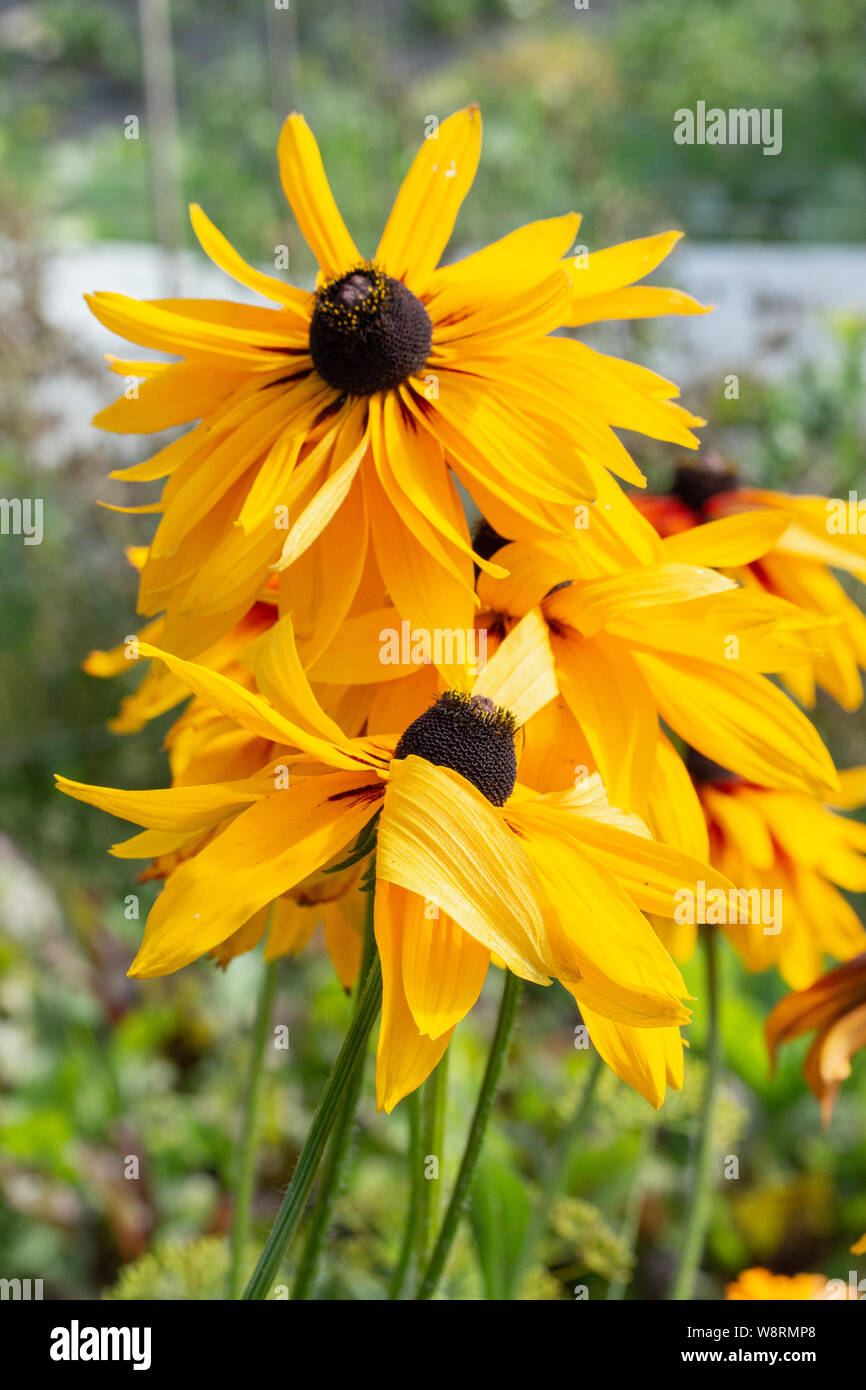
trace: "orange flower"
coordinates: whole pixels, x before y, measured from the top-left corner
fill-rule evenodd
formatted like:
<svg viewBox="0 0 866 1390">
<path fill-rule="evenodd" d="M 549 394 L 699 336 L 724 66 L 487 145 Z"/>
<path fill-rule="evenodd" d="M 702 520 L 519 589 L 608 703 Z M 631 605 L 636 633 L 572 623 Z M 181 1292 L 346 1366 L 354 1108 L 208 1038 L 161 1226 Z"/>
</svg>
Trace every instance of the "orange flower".
<svg viewBox="0 0 866 1390">
<path fill-rule="evenodd" d="M 823 1124 L 828 1125 L 841 1084 L 851 1073 L 851 1056 L 866 1044 L 866 952 L 826 974 L 807 989 L 788 994 L 773 1010 L 765 1027 L 773 1066 L 779 1044 L 815 1029 L 816 1035 L 804 1062 L 804 1076 L 810 1088 L 820 1101 Z"/>
</svg>

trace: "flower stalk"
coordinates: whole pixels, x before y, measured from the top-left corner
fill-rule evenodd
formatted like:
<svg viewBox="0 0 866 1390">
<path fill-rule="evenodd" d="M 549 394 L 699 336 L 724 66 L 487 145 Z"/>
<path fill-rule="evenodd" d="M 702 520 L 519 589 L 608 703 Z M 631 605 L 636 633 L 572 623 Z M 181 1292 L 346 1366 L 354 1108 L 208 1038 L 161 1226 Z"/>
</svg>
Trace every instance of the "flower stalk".
<svg viewBox="0 0 866 1390">
<path fill-rule="evenodd" d="M 426 1300 L 433 1297 L 443 1275 L 478 1162 L 496 1091 L 502 1071 L 512 1031 L 522 983 L 519 977 L 506 969 L 504 984 L 495 1031 L 459 1169 L 438 1237 L 428 1264 L 419 1283 L 417 1300 Z"/>
<path fill-rule="evenodd" d="M 259 1111 L 264 1071 L 265 1046 L 273 1005 L 277 974 L 276 962 L 264 967 L 258 996 L 245 1095 L 244 1117 L 238 1159 L 238 1180 L 231 1239 L 231 1250 L 227 1292 L 229 1300 L 238 1300 L 242 1285 L 243 1263 L 248 1234 L 255 1175 Z"/>
<path fill-rule="evenodd" d="M 430 1256 L 439 1203 L 440 1184 L 443 1161 L 447 1084 L 448 1052 L 447 1050 L 423 1088 L 421 1104 L 421 1149 L 419 1157 L 421 1173 L 418 1227 L 418 1270 L 423 1270 Z M 431 1157 L 437 1160 L 437 1178 L 428 1178 L 425 1167 Z"/>
<path fill-rule="evenodd" d="M 314 1284 L 323 1245 L 351 1145 L 353 1126 L 364 1075 L 365 1038 L 358 1063 L 345 1091 L 329 1146 L 312 1213 L 307 1237 L 295 1277 L 291 1295 L 293 1300 L 307 1299 Z M 374 922 L 374 882 L 371 878 L 367 890 L 363 948 L 355 994 L 355 1007 L 357 1011 L 375 951 Z"/>
<path fill-rule="evenodd" d="M 705 926 L 702 930 L 706 964 L 708 1012 L 707 1067 L 699 1124 L 691 1197 L 679 1262 L 671 1293 L 671 1300 L 686 1301 L 691 1299 L 704 1246 L 710 1213 L 713 1185 L 712 1163 L 717 1092 L 721 1065 L 721 1050 L 719 1024 L 719 980 L 716 929 Z"/>
<path fill-rule="evenodd" d="M 299 1226 L 330 1132 L 338 1114 L 343 1096 L 361 1062 L 367 1039 L 381 1008 L 382 994 L 381 964 L 377 953 L 372 962 L 349 1028 L 322 1095 L 292 1178 L 255 1270 L 243 1295 L 245 1301 L 266 1299 L 281 1262 Z"/>
<path fill-rule="evenodd" d="M 422 1169 L 423 1160 L 421 1111 L 419 1095 L 417 1089 L 406 1098 L 406 1102 L 409 1130 L 408 1167 L 410 1179 L 409 1202 L 400 1255 L 389 1286 L 389 1299 L 398 1301 L 402 1298 L 414 1255 L 419 1220 L 423 1174 Z"/>
</svg>

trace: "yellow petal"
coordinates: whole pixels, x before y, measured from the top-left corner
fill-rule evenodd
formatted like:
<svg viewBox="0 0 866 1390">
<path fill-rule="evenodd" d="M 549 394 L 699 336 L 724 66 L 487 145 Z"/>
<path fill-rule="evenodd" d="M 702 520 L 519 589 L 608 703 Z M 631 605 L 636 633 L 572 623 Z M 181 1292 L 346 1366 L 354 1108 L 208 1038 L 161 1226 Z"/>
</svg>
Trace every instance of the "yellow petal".
<svg viewBox="0 0 866 1390">
<path fill-rule="evenodd" d="M 592 1043 L 603 1059 L 619 1077 L 641 1094 L 656 1110 L 663 1104 L 668 1082 L 675 1089 L 682 1089 L 683 1057 L 683 1042 L 679 1028 L 636 1028 L 607 1019 L 581 1005 L 581 1015 L 589 1032 Z"/>
<path fill-rule="evenodd" d="M 273 788 L 273 779 L 267 772 L 263 776 L 236 783 L 227 782 L 201 786 L 177 787 L 139 791 L 128 791 L 79 783 L 56 775 L 57 788 L 74 799 L 93 805 L 110 814 L 152 829 L 175 832 L 203 830 L 223 819 L 234 810 L 261 799 Z"/>
<path fill-rule="evenodd" d="M 736 588 L 735 582 L 712 569 L 691 565 L 670 563 L 640 567 L 615 575 L 571 585 L 551 595 L 545 604 L 545 611 L 552 620 L 560 619 L 575 627 L 586 636 L 591 636 L 613 622 L 634 615 L 638 622 L 644 621 L 643 609 L 689 601 Z"/>
<path fill-rule="evenodd" d="M 304 237 L 313 252 L 323 275 L 329 278 L 338 277 L 353 268 L 362 258 L 346 228 L 330 189 L 317 143 L 303 116 L 293 112 L 283 125 L 278 144 L 278 158 L 282 187 Z"/>
<path fill-rule="evenodd" d="M 306 731 L 339 745 L 343 742 L 343 731 L 322 709 L 311 688 L 297 652 L 291 616 L 287 614 L 273 626 L 258 649 L 254 665 L 256 684 L 261 692 L 277 710 Z"/>
<path fill-rule="evenodd" d="M 639 667 L 624 644 L 603 634 L 588 639 L 572 632 L 552 639 L 559 690 L 583 732 L 613 803 L 642 815 L 645 808 L 653 769 L 658 726 L 655 702 Z"/>
<path fill-rule="evenodd" d="M 760 785 L 792 788 L 821 793 L 836 786 L 836 773 L 829 755 L 814 727 L 787 697 L 764 676 L 680 657 L 670 660 L 657 654 L 641 652 L 635 658 L 651 687 L 663 718 L 679 735 L 705 755 Z"/>
<path fill-rule="evenodd" d="M 662 544 L 667 560 L 690 564 L 729 567 L 747 564 L 761 557 L 776 544 L 789 525 L 789 521 L 785 514 L 754 510 L 725 517 L 677 533 L 664 539 Z"/>
<path fill-rule="evenodd" d="M 301 905 L 289 896 L 285 895 L 277 898 L 274 903 L 269 932 L 265 950 L 265 960 L 270 962 L 285 955 L 298 955 L 307 944 L 314 930 L 318 920 L 317 912 L 311 907 Z"/>
<path fill-rule="evenodd" d="M 353 841 L 377 809 L 358 774 L 337 773 L 307 778 L 249 808 L 193 858 L 173 873 L 149 915 L 142 945 L 129 974 L 148 978 L 176 971 L 219 944 L 264 906 L 307 877 Z"/>
<path fill-rule="evenodd" d="M 558 695 L 553 653 L 547 626 L 538 608 L 532 610 L 512 628 L 476 679 L 472 688 L 472 694 L 490 698 L 498 707 L 512 712 L 519 726 Z"/>
<path fill-rule="evenodd" d="M 416 295 L 422 293 L 450 238 L 460 206 L 474 179 L 480 156 L 482 132 L 481 112 L 475 104 L 443 120 L 431 137 L 425 139 L 402 184 L 389 217 L 376 253 L 376 258 L 394 278 L 406 280 Z"/>
<path fill-rule="evenodd" d="M 189 209 L 191 222 L 196 236 L 205 252 L 218 267 L 240 283 L 271 300 L 282 304 L 293 312 L 293 317 L 299 328 L 308 327 L 311 312 L 312 296 L 248 265 L 197 204 L 191 204 Z"/>
<path fill-rule="evenodd" d="M 726 877 L 707 863 L 695 859 L 672 846 L 656 842 L 645 832 L 639 835 L 608 818 L 598 820 L 589 815 L 570 812 L 550 804 L 550 799 L 541 798 L 508 808 L 511 821 L 532 832 L 541 832 L 564 848 L 588 854 L 594 864 L 604 867 L 638 907 L 647 912 L 673 916 L 679 904 L 679 895 L 684 889 L 697 893 L 698 882 L 702 880 L 707 888 L 728 891 L 732 886 Z"/>
<path fill-rule="evenodd" d="M 434 1040 L 419 1032 L 407 1003 L 403 987 L 403 948 L 404 920 L 410 895 L 399 888 L 380 880 L 377 884 L 375 903 L 375 933 L 381 962 L 383 982 L 382 1012 L 379 1031 L 376 1072 L 377 1108 L 390 1112 L 400 1099 L 412 1092 L 427 1079 L 443 1055 L 453 1030 L 449 1030 Z"/>
<path fill-rule="evenodd" d="M 537 880 L 517 839 L 509 833 L 501 816 L 471 784 L 449 769 L 435 766 L 413 755 L 393 763 L 378 835 L 377 876 L 433 902 L 489 950 L 495 951 L 514 973 L 542 984 L 549 983 L 550 959 Z"/>
<path fill-rule="evenodd" d="M 420 1032 L 434 1039 L 449 1031 L 466 1015 L 476 1002 L 487 974 L 490 953 L 446 914 L 415 894 L 409 894 L 404 919 L 402 963 L 404 989 L 407 1003 Z"/>
<path fill-rule="evenodd" d="M 703 305 L 692 297 L 680 291 L 668 288 L 640 286 L 611 291 L 595 296 L 585 296 L 574 300 L 570 325 L 575 326 L 602 321 L 612 321 L 624 319 L 639 319 L 668 315 L 697 315 L 710 312 L 710 307 Z"/>
<path fill-rule="evenodd" d="M 710 851 L 706 823 L 702 807 L 693 783 L 683 760 L 665 734 L 660 732 L 655 751 L 655 762 L 648 804 L 647 819 L 656 838 L 676 847 L 698 860 L 708 861 Z"/>
<path fill-rule="evenodd" d="M 306 731 L 287 719 L 260 697 L 220 673 L 181 659 L 165 651 L 141 643 L 140 654 L 163 661 L 184 683 L 208 704 L 221 711 L 258 736 L 304 750 L 327 765 L 342 768 L 356 767 L 367 759 L 349 752 L 351 741 L 346 741 L 340 746 Z"/>
<path fill-rule="evenodd" d="M 576 265 L 572 262 L 564 262 L 570 274 L 575 302 L 575 311 L 580 312 L 580 300 L 620 289 L 644 278 L 664 260 L 684 233 L 676 231 L 664 233 L 619 244 L 590 254 L 585 265 Z"/>
<path fill-rule="evenodd" d="M 607 1018 L 644 1027 L 661 1027 L 689 1020 L 681 1001 L 687 994 L 681 975 L 645 917 L 636 908 L 626 892 L 598 859 L 539 825 L 537 818 L 524 817 L 522 809 L 509 805 L 508 814 L 524 833 L 521 841 L 553 907 L 560 931 L 551 941 L 558 975 L 569 988 L 579 992 L 581 1000 Z"/>
</svg>

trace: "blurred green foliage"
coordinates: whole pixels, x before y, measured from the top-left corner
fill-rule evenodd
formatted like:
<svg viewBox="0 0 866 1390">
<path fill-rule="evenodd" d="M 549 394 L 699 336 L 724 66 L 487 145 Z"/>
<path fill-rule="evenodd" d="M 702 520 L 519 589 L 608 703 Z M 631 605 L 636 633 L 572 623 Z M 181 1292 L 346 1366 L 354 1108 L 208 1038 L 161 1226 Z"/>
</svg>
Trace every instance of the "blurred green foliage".
<svg viewBox="0 0 866 1390">
<path fill-rule="evenodd" d="M 271 258 L 273 245 L 286 239 L 304 269 L 308 255 L 285 213 L 273 157 L 279 121 L 293 108 L 302 109 L 316 131 L 339 202 L 349 210 L 358 244 L 373 252 L 385 209 L 431 114 L 441 118 L 472 99 L 480 102 L 489 126 L 481 175 L 461 217 L 461 237 L 470 244 L 494 238 L 523 221 L 576 207 L 587 216 L 583 231 L 596 243 L 680 223 L 695 237 L 853 240 L 862 236 L 866 219 L 861 140 L 866 108 L 862 61 L 866 0 L 832 0 L 811 7 L 778 0 L 609 0 L 579 11 L 567 0 L 361 0 L 350 6 L 293 6 L 273 12 L 248 0 L 218 0 L 208 6 L 175 0 L 171 7 L 180 111 L 184 195 L 204 208 L 252 259 Z M 135 3 L 129 0 L 39 0 L 0 22 L 0 159 L 14 196 L 31 201 L 58 234 L 147 240 L 153 229 Z M 782 108 L 783 154 L 768 159 L 758 147 L 677 146 L 673 143 L 674 111 L 701 100 L 710 106 Z M 142 117 L 141 141 L 123 139 L 124 117 Z"/>
</svg>

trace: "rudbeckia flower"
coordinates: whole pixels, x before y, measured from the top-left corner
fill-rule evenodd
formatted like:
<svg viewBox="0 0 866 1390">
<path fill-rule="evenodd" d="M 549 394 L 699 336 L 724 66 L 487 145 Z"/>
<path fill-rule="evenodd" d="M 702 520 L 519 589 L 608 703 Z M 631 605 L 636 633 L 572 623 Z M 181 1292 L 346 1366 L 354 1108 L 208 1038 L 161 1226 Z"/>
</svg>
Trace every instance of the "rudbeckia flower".
<svg viewBox="0 0 866 1390">
<path fill-rule="evenodd" d="M 713 453 L 678 468 L 670 495 L 636 497 L 636 505 L 668 541 L 668 556 L 708 564 L 729 563 L 740 580 L 798 605 L 816 618 L 810 633 L 808 658 L 782 672 L 783 681 L 804 706 L 814 706 L 816 686 L 825 690 L 846 710 L 858 709 L 864 697 L 860 670 L 866 668 L 866 618 L 832 571 L 866 582 L 866 520 L 860 517 L 856 503 L 817 496 L 801 496 L 742 486 L 735 468 Z M 747 562 L 741 559 L 721 561 L 715 557 L 720 543 L 724 552 L 731 525 L 739 524 L 742 533 L 752 524 L 756 538 L 763 533 L 766 544 Z"/>
<path fill-rule="evenodd" d="M 252 733 L 284 749 L 254 776 L 237 782 L 124 793 L 58 779 L 64 792 L 147 828 L 113 851 L 129 858 L 175 851 L 213 831 L 207 843 L 171 875 L 151 912 L 131 975 L 167 974 L 218 948 L 269 904 L 325 865 L 377 822 L 375 925 L 384 989 L 377 1072 L 378 1103 L 388 1110 L 424 1080 L 439 1060 L 457 1023 L 476 1001 L 491 961 L 539 984 L 559 979 L 591 1015 L 634 1032 L 677 1029 L 688 1017 L 682 978 L 642 912 L 673 913 L 677 890 L 704 877 L 727 887 L 726 879 L 678 851 L 658 844 L 608 803 L 596 777 L 576 791 L 539 796 L 518 782 L 514 730 L 556 694 L 552 666 L 539 652 L 537 616 L 531 615 L 511 632 L 479 676 L 442 695 L 397 737 L 347 738 L 318 705 L 298 661 L 289 619 L 283 619 L 282 681 L 272 703 L 215 672 L 144 646 L 143 654 L 161 660 L 202 699 Z M 661 1066 L 676 1071 L 667 1046 L 658 1049 Z M 624 1041 L 616 1061 L 626 1069 L 629 1051 Z"/>
<path fill-rule="evenodd" d="M 866 1045 L 866 952 L 832 970 L 805 989 L 789 994 L 777 1004 L 767 1020 L 766 1035 L 773 1066 L 779 1045 L 805 1033 L 815 1031 L 816 1035 L 804 1061 L 804 1076 L 809 1087 L 820 1102 L 823 1124 L 828 1125 L 842 1082 L 851 1075 L 851 1056 Z"/>
<path fill-rule="evenodd" d="M 796 608 L 768 595 L 746 591 L 711 568 L 667 560 L 588 579 L 580 579 L 580 542 L 550 547 L 517 542 L 496 551 L 496 560 L 510 570 L 507 579 L 479 574 L 478 592 L 488 633 L 506 632 L 521 616 L 537 608 L 543 617 L 565 715 L 578 727 L 613 802 L 643 816 L 647 812 L 655 778 L 670 771 L 659 722 L 661 718 L 684 741 L 749 778 L 769 786 L 825 790 L 835 785 L 835 769 L 812 724 L 764 674 L 787 666 L 803 650 L 805 618 Z"/>
<path fill-rule="evenodd" d="M 765 1300 L 778 1301 L 801 1300 L 810 1301 L 827 1299 L 828 1281 L 824 1275 L 803 1273 L 791 1276 L 773 1274 L 764 1267 L 754 1267 L 743 1271 L 727 1286 L 725 1300 L 742 1301 Z"/>
<path fill-rule="evenodd" d="M 406 619 L 431 628 L 472 623 L 474 556 L 455 476 L 496 526 L 512 536 L 571 527 L 575 503 L 596 496 L 607 468 L 635 484 L 644 481 L 614 431 L 621 427 L 694 448 L 696 418 L 673 402 L 677 388 L 646 370 L 604 355 L 554 330 L 601 319 L 704 312 L 701 305 L 676 291 L 635 286 L 668 254 L 680 234 L 668 233 L 569 258 L 580 218 L 571 213 L 530 224 L 454 264 L 438 265 L 479 162 L 482 118 L 475 105 L 450 117 L 424 142 L 405 179 L 372 258 L 358 250 L 335 204 L 314 137 L 300 114 L 288 117 L 280 137 L 278 155 L 283 188 L 320 269 L 313 293 L 249 267 L 196 205 L 191 208 L 192 226 L 205 252 L 221 269 L 276 307 L 196 300 L 137 301 L 113 292 L 88 297 L 93 313 L 114 333 L 181 359 L 173 363 L 110 359 L 113 371 L 142 382 L 95 418 L 101 428 L 133 434 L 200 422 L 151 458 L 112 476 L 141 481 L 166 480 L 160 502 L 135 509 L 161 516 L 141 577 L 139 608 L 149 616 L 167 610 L 163 646 L 186 655 L 199 654 L 249 609 L 269 568 L 295 565 L 313 548 L 321 574 L 340 566 L 342 584 L 327 613 L 334 632 L 350 606 L 370 550 L 392 601 Z"/>
<path fill-rule="evenodd" d="M 837 813 L 841 809 L 852 809 L 866 802 L 866 768 L 840 771 L 840 788 L 830 804 L 800 792 L 773 790 L 739 781 L 723 769 L 693 756 L 688 760 L 709 828 L 710 860 L 740 889 L 762 894 L 773 922 L 753 921 L 722 927 L 749 971 L 760 971 L 774 965 L 791 988 L 808 987 L 821 974 L 826 954 L 843 961 L 866 949 L 866 934 L 856 913 L 839 890 L 866 892 L 866 825 Z M 696 929 L 673 925 L 676 940 L 662 928 L 663 938 L 678 959 L 688 958 Z"/>
</svg>

